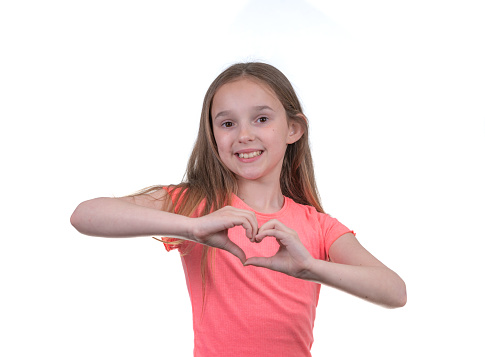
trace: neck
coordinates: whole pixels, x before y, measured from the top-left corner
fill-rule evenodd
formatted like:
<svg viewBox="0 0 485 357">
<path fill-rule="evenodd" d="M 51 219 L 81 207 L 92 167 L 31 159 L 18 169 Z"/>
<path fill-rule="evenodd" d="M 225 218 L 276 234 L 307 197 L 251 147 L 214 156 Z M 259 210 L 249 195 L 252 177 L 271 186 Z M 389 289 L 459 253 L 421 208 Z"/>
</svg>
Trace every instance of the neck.
<svg viewBox="0 0 485 357">
<path fill-rule="evenodd" d="M 263 213 L 274 213 L 279 211 L 283 207 L 284 201 L 284 197 L 282 193 L 279 181 L 275 182 L 264 182 L 253 180 L 238 180 L 238 197 L 254 210 Z"/>
</svg>

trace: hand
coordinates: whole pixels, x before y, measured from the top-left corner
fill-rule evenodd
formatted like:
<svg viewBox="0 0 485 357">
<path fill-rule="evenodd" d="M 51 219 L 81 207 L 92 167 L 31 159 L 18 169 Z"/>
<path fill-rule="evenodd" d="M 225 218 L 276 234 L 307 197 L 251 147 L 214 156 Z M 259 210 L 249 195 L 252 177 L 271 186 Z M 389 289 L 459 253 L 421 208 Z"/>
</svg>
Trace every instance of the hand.
<svg viewBox="0 0 485 357">
<path fill-rule="evenodd" d="M 269 236 L 275 238 L 280 246 L 276 254 L 271 257 L 252 257 L 246 260 L 245 266 L 251 265 L 265 268 L 281 272 L 294 277 L 300 277 L 304 272 L 308 270 L 313 263 L 314 259 L 301 242 L 296 232 L 275 219 L 267 222 L 260 227 L 254 241 L 259 243 L 265 238 Z"/>
<path fill-rule="evenodd" d="M 246 262 L 246 256 L 243 250 L 228 238 L 228 229 L 238 226 L 242 226 L 246 231 L 246 236 L 253 242 L 258 231 L 258 224 L 254 212 L 235 208 L 230 206 L 226 206 L 212 213 L 202 217 L 194 218 L 189 239 L 196 242 L 209 246 L 225 250 L 239 258 L 243 264 Z"/>
</svg>

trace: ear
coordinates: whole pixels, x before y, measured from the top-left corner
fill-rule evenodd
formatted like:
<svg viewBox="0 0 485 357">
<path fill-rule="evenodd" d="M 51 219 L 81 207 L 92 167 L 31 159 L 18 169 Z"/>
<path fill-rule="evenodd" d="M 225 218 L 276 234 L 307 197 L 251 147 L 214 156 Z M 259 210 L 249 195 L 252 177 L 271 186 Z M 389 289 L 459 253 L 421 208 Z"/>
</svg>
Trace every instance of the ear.
<svg viewBox="0 0 485 357">
<path fill-rule="evenodd" d="M 289 131 L 287 139 L 287 144 L 291 144 L 297 142 L 302 136 L 304 132 L 304 129 L 302 125 L 299 121 L 295 120 L 290 120 L 289 123 Z M 302 114 L 297 115 L 301 118 L 306 121 L 307 120 L 305 116 Z"/>
</svg>

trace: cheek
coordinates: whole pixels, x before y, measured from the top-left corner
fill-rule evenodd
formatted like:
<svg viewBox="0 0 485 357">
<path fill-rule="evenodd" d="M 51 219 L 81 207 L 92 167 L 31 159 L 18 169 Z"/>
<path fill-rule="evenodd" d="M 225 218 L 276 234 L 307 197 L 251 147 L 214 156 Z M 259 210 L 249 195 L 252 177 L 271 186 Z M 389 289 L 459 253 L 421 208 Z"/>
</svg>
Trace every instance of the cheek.
<svg viewBox="0 0 485 357">
<path fill-rule="evenodd" d="M 214 136 L 216 143 L 218 152 L 221 157 L 227 152 L 228 148 L 227 140 L 227 136 L 222 135 L 215 133 Z"/>
<path fill-rule="evenodd" d="M 276 146 L 277 145 L 285 145 L 286 143 L 287 138 L 286 133 L 284 129 L 274 128 L 273 128 L 270 134 L 266 137 L 266 141 L 271 143 Z"/>
</svg>

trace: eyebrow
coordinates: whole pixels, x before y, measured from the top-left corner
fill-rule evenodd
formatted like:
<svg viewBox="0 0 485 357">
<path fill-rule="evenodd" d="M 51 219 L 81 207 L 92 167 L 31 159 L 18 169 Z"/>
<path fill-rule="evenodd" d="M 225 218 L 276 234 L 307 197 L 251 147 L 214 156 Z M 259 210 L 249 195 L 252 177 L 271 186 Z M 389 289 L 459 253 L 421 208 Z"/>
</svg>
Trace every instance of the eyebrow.
<svg viewBox="0 0 485 357">
<path fill-rule="evenodd" d="M 255 106 L 251 108 L 255 111 L 260 111 L 268 109 L 274 112 L 274 110 L 270 107 L 266 105 L 263 105 L 259 106 Z M 219 112 L 216 116 L 215 116 L 213 120 L 216 120 L 217 118 L 231 114 L 233 112 L 230 110 L 227 110 Z"/>
</svg>

